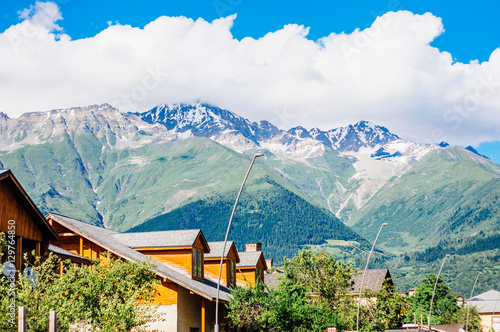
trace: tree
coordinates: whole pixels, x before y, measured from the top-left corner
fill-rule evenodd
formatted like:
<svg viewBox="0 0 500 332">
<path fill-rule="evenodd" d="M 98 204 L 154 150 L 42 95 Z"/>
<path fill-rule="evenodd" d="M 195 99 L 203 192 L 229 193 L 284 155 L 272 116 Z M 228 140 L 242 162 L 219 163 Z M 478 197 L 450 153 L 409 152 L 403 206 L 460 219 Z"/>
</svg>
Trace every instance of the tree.
<svg viewBox="0 0 500 332">
<path fill-rule="evenodd" d="M 346 295 L 347 291 L 352 285 L 352 278 L 354 270 L 351 264 L 344 264 L 325 253 L 316 253 L 310 250 L 302 250 L 292 259 L 285 259 L 283 266 L 284 275 L 281 281 L 275 289 L 268 289 L 265 293 L 262 285 L 247 288 L 237 287 L 229 304 L 229 318 L 235 326 L 249 326 L 270 331 L 324 331 L 326 327 L 333 326 L 340 330 L 345 330 L 348 326 L 352 325 L 354 308 L 352 298 Z"/>
<path fill-rule="evenodd" d="M 360 318 L 360 331 L 378 331 L 390 329 L 400 328 L 402 324 L 408 309 L 406 301 L 404 296 L 399 295 L 393 285 L 387 280 L 385 280 L 382 285 L 381 289 L 377 292 L 370 292 L 365 296 L 367 297 L 366 304 L 361 307 Z"/>
<path fill-rule="evenodd" d="M 145 330 L 143 325 L 151 321 L 155 316 L 155 307 L 151 305 L 155 294 L 156 278 L 150 264 L 141 262 L 131 262 L 109 257 L 101 262 L 96 262 L 91 266 L 74 267 L 69 261 L 64 262 L 64 273 L 60 276 L 59 269 L 61 261 L 57 256 L 51 254 L 45 262 L 36 261 L 31 267 L 36 273 L 34 279 L 25 274 L 19 273 L 15 285 L 15 301 L 16 307 L 24 305 L 27 309 L 27 321 L 28 331 L 47 331 L 48 325 L 49 311 L 56 310 L 58 315 L 58 329 L 67 331 L 71 327 L 84 326 L 95 331 L 128 331 L 132 329 L 139 331 Z M 16 328 L 5 318 L 8 312 L 10 282 L 2 275 L 0 279 L 0 331 L 11 331 Z"/>
<path fill-rule="evenodd" d="M 450 289 L 448 285 L 440 277 L 437 284 L 432 308 L 431 325 L 466 323 L 466 309 L 462 308 L 457 305 L 456 296 Z M 409 298 L 409 311 L 405 321 L 412 322 L 415 316 L 419 317 L 423 316 L 426 324 L 429 312 L 433 289 L 436 281 L 436 274 L 431 274 L 425 278 L 415 291 L 415 295 Z M 478 331 L 480 319 L 476 309 L 471 309 L 469 316 L 469 331 Z"/>
</svg>

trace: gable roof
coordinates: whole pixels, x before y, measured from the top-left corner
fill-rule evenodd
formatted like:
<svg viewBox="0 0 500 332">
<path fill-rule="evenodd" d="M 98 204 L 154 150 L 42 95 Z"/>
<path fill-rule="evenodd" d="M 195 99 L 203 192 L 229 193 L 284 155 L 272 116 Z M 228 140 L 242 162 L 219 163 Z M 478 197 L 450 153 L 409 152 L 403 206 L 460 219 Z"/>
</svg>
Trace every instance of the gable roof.
<svg viewBox="0 0 500 332">
<path fill-rule="evenodd" d="M 466 300 L 467 301 L 500 301 L 500 292 L 492 289 L 492 290 L 487 291 L 472 297 Z"/>
<path fill-rule="evenodd" d="M 111 236 L 131 248 L 137 249 L 138 248 L 157 248 L 180 247 L 192 247 L 199 237 L 206 253 L 210 252 L 210 249 L 203 234 L 200 229 L 193 229 L 189 230 L 182 230 L 162 231 L 146 232 L 124 233 L 116 233 Z"/>
<path fill-rule="evenodd" d="M 465 301 L 465 303 L 475 306 L 480 314 L 491 313 L 496 313 L 500 312 L 500 292 L 495 290 L 489 290 L 489 291 L 479 294 L 470 298 Z"/>
<path fill-rule="evenodd" d="M 18 200 L 28 206 L 26 210 L 33 219 L 43 234 L 50 239 L 54 239 L 54 240 L 58 238 L 58 234 L 49 223 L 29 196 L 10 170 L 0 170 L 0 181 L 5 181 L 10 188 L 13 189 L 12 193 Z"/>
<path fill-rule="evenodd" d="M 216 283 L 207 279 L 199 281 L 190 278 L 174 270 L 163 263 L 161 263 L 127 246 L 121 242 L 115 239 L 114 235 L 120 233 L 114 231 L 91 225 L 69 217 L 51 213 L 46 218 L 50 218 L 79 235 L 109 251 L 117 256 L 130 261 L 150 262 L 158 276 L 168 279 L 181 286 L 201 296 L 213 301 L 216 299 L 217 285 Z M 231 295 L 229 289 L 221 285 L 219 299 L 222 301 L 227 301 Z"/>
<path fill-rule="evenodd" d="M 378 292 L 381 288 L 383 283 L 385 279 L 390 279 L 392 284 L 392 279 L 388 269 L 372 269 L 366 271 L 366 274 L 364 280 L 363 286 L 363 290 L 366 291 Z M 363 272 L 354 277 L 354 283 L 353 288 L 348 293 L 359 293 L 362 280 L 363 276 Z"/>
<path fill-rule="evenodd" d="M 220 259 L 222 250 L 223 250 L 224 245 L 224 241 L 219 241 L 215 242 L 209 242 L 208 244 L 210 248 L 210 252 L 209 254 L 205 254 L 204 258 L 207 259 L 212 259 L 216 258 Z M 236 257 L 236 263 L 240 262 L 240 258 L 237 250 L 233 241 L 228 241 L 224 252 L 224 258 L 226 258 L 229 254 L 231 250 L 234 250 Z"/>
<path fill-rule="evenodd" d="M 262 251 L 252 251 L 250 252 L 243 252 L 239 253 L 240 261 L 236 266 L 237 268 L 252 267 L 256 267 L 260 259 L 262 261 L 264 268 L 264 270 L 267 270 L 267 265 L 264 258 Z"/>
<path fill-rule="evenodd" d="M 284 271 L 282 270 L 275 270 L 274 272 L 268 273 L 265 274 L 264 283 L 271 289 L 275 289 L 282 280 L 284 276 Z"/>
<path fill-rule="evenodd" d="M 88 265 L 91 264 L 91 260 L 87 258 L 81 256 L 65 249 L 59 247 L 52 244 L 49 244 L 47 251 L 55 254 L 61 258 L 62 259 L 69 259 L 73 262 L 75 262 Z"/>
</svg>

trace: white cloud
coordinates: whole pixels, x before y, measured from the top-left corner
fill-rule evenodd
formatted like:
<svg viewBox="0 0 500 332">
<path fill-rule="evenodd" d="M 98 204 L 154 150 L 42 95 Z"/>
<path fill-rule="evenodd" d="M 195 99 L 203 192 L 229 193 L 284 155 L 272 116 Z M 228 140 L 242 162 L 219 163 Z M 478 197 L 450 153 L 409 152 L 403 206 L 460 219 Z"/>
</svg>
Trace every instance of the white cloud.
<svg viewBox="0 0 500 332">
<path fill-rule="evenodd" d="M 297 125 L 327 129 L 364 119 L 388 126 L 391 131 L 424 142 L 445 140 L 453 144 L 477 144 L 483 141 L 500 139 L 500 49 L 494 50 L 488 62 L 454 63 L 450 54 L 430 46 L 431 42 L 444 31 L 441 19 L 430 14 L 418 15 L 405 11 L 391 12 L 377 18 L 370 28 L 349 33 L 332 34 L 317 41 L 307 40 L 308 28 L 290 24 L 257 40 L 252 38 L 234 39 L 230 30 L 236 17 L 232 16 L 209 22 L 181 17 L 161 17 L 142 28 L 113 24 L 92 38 L 71 40 L 56 23 L 63 17 L 54 3 L 38 3 L 19 14 L 23 21 L 0 34 L 0 109 L 13 117 L 25 112 L 109 102 L 124 111 L 143 111 L 158 104 L 201 101 L 230 109 L 252 120 L 268 120 L 285 129 Z"/>
</svg>

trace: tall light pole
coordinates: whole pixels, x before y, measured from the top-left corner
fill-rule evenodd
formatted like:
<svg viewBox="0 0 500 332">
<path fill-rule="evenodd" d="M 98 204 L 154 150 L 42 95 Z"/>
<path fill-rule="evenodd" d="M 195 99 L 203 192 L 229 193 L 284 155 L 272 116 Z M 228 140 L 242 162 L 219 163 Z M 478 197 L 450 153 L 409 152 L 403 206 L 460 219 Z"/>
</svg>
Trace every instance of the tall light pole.
<svg viewBox="0 0 500 332">
<path fill-rule="evenodd" d="M 359 331 L 359 320 L 360 304 L 362 291 L 364 283 L 365 276 L 368 266 L 371 256 L 374 250 L 375 246 L 383 227 L 388 225 L 388 223 L 383 223 L 380 228 L 378 233 L 375 239 L 370 252 L 366 263 L 362 278 L 359 294 L 357 310 L 357 312 L 356 331 Z"/>
<path fill-rule="evenodd" d="M 469 331 L 468 330 L 469 316 L 470 305 L 468 303 L 467 307 L 467 311 L 466 322 L 465 332 Z M 477 276 L 473 285 L 470 297 L 471 299 L 473 296 L 474 290 L 478 280 L 480 274 L 482 274 L 482 272 L 478 272 Z"/>
<path fill-rule="evenodd" d="M 218 278 L 217 287 L 216 305 L 215 314 L 215 321 L 214 332 L 219 332 L 218 316 L 219 298 L 219 292 L 220 288 L 221 276 L 223 262 L 224 254 L 231 225 L 235 210 L 243 189 L 245 183 L 256 158 L 264 156 L 264 153 L 255 153 L 249 167 L 244 179 L 242 183 L 234 205 L 230 218 L 225 236 L 223 248 L 221 255 Z"/>
<path fill-rule="evenodd" d="M 450 256 L 449 254 L 446 254 L 441 265 L 439 272 L 436 278 L 436 280 L 433 291 L 431 299 L 430 308 L 428 318 L 428 328 L 430 331 L 430 325 L 432 309 L 433 301 L 437 285 L 439 277 L 442 271 L 446 258 Z"/>
</svg>

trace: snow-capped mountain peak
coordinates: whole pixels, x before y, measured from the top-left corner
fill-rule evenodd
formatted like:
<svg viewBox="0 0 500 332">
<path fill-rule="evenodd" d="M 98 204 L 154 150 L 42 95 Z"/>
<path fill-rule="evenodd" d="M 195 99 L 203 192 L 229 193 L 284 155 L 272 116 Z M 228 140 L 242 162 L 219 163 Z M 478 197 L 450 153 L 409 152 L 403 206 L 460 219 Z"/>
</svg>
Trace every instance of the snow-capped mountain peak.
<svg viewBox="0 0 500 332">
<path fill-rule="evenodd" d="M 318 144 L 331 148 L 340 152 L 361 152 L 374 159 L 384 159 L 401 157 L 404 153 L 385 146 L 392 142 L 397 142 L 401 139 L 384 127 L 369 121 L 360 121 L 354 124 L 325 131 L 318 128 L 307 129 L 301 126 L 294 127 L 287 131 L 281 130 L 266 121 L 252 122 L 230 111 L 205 104 L 189 104 L 161 105 L 143 113 L 134 113 L 145 121 L 152 124 L 161 124 L 181 138 L 196 136 L 210 138 L 234 150 L 241 152 L 246 150 L 264 148 L 277 155 L 285 157 L 302 158 L 308 158 L 322 154 L 323 149 L 318 148 Z"/>
</svg>

